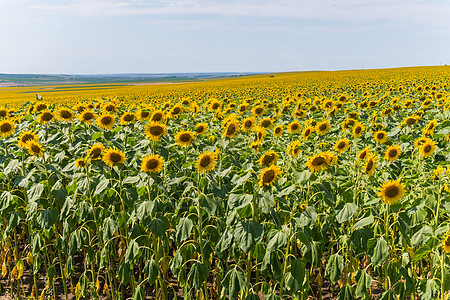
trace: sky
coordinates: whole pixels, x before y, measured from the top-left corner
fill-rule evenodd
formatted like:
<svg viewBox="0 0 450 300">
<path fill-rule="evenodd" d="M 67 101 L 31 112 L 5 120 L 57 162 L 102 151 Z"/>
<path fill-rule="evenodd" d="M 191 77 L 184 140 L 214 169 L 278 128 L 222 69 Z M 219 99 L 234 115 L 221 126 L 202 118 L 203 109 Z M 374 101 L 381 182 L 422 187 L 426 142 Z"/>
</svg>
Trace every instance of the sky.
<svg viewBox="0 0 450 300">
<path fill-rule="evenodd" d="M 151 0 L 0 0 L 0 73 L 65 74 L 212 72 L 279 72 L 290 71 L 366 69 L 450 64 L 450 0 L 388 0 L 309 0 Z"/>
</svg>

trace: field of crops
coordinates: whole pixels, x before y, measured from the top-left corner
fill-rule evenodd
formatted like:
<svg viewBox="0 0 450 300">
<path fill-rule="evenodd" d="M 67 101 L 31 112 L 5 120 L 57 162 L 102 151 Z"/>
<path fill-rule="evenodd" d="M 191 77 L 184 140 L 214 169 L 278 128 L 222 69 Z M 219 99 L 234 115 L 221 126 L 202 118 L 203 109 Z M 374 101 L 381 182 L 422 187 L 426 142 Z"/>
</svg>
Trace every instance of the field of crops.
<svg viewBox="0 0 450 300">
<path fill-rule="evenodd" d="M 175 85 L 122 86 L 96 91 L 79 88 L 72 92 L 32 94 L 3 89 L 0 94 L 0 259 L 1 271 L 0 294 L 19 298 L 154 299 L 448 299 L 450 287 L 450 214 L 450 66 L 435 67 L 264 75 Z"/>
</svg>

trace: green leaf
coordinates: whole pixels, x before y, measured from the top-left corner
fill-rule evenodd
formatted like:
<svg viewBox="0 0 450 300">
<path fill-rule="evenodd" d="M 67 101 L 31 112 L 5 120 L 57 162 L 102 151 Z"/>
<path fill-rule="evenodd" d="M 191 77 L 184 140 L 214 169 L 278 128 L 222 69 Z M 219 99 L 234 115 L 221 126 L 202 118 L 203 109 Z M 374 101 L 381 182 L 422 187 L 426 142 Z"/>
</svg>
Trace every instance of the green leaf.
<svg viewBox="0 0 450 300">
<path fill-rule="evenodd" d="M 360 220 L 353 225 L 353 230 L 362 228 L 366 226 L 370 225 L 374 223 L 374 218 L 371 214 L 371 216 L 364 218 Z"/>
<path fill-rule="evenodd" d="M 144 300 L 145 298 L 144 290 L 142 289 L 140 285 L 138 285 L 135 290 L 134 297 L 133 295 L 133 300 Z"/>
<path fill-rule="evenodd" d="M 138 176 L 129 176 L 122 182 L 125 184 L 133 184 L 137 183 L 140 179 L 140 178 L 139 174 Z"/>
<path fill-rule="evenodd" d="M 154 204 L 154 202 L 152 201 L 145 201 L 141 203 L 137 209 L 136 214 L 136 215 L 140 221 L 142 221 L 146 218 L 150 216 L 153 210 Z"/>
<path fill-rule="evenodd" d="M 181 218 L 178 223 L 176 227 L 176 240 L 178 244 L 180 244 L 190 236 L 193 226 L 193 222 L 191 219 L 187 218 Z"/>
<path fill-rule="evenodd" d="M 8 191 L 3 191 L 0 196 L 0 212 L 4 211 L 5 210 L 10 206 L 11 202 L 13 199 L 13 195 Z"/>
<path fill-rule="evenodd" d="M 382 237 L 376 241 L 376 246 L 372 249 L 369 248 L 369 256 L 371 257 L 372 262 L 374 266 L 380 266 L 385 259 L 386 259 L 389 254 L 389 248 L 387 243 L 383 237 Z M 369 247 L 373 244 L 374 243 L 370 243 Z"/>
<path fill-rule="evenodd" d="M 125 263 L 133 263 L 140 255 L 140 249 L 138 244 L 135 240 L 131 240 L 128 246 L 125 256 Z"/>
<path fill-rule="evenodd" d="M 284 231 L 280 230 L 273 235 L 267 244 L 267 251 L 270 252 L 281 248 L 286 244 L 288 240 L 288 236 L 287 235 Z"/>
<path fill-rule="evenodd" d="M 337 282 L 340 278 L 342 271 L 344 268 L 344 261 L 343 257 L 336 253 L 328 257 L 328 259 L 325 270 L 325 277 L 329 278 L 330 280 L 333 284 Z"/>
<path fill-rule="evenodd" d="M 336 220 L 340 223 L 342 224 L 343 222 L 347 221 L 353 217 L 357 210 L 357 205 L 353 203 L 345 203 L 343 208 L 340 210 L 336 216 Z"/>
<path fill-rule="evenodd" d="M 164 217 L 160 217 L 162 218 L 157 218 L 150 221 L 148 226 L 149 226 L 150 231 L 157 236 L 161 238 L 164 238 L 167 230 L 169 228 L 169 224 L 166 218 Z"/>
<path fill-rule="evenodd" d="M 418 293 L 420 297 L 420 299 L 425 300 L 431 300 L 436 299 L 437 294 L 439 291 L 440 286 L 439 285 L 434 279 L 422 279 L 419 284 Z"/>
<path fill-rule="evenodd" d="M 229 295 L 230 299 L 235 300 L 237 299 L 238 295 L 239 292 L 244 289 L 246 285 L 247 279 L 244 273 L 236 268 L 234 268 L 230 269 L 225 276 L 222 282 L 222 285 L 229 291 Z"/>
<path fill-rule="evenodd" d="M 156 260 L 152 259 L 151 260 L 147 260 L 146 264 L 144 268 L 144 275 L 145 273 L 148 277 L 148 282 L 151 286 L 156 281 L 160 273 L 160 271 L 157 263 Z"/>
<path fill-rule="evenodd" d="M 395 292 L 391 290 L 388 290 L 384 292 L 383 293 L 380 298 L 380 300 L 397 300 L 398 298 L 397 299 Z"/>
<path fill-rule="evenodd" d="M 123 262 L 119 265 L 117 273 L 123 284 L 126 285 L 129 283 L 131 271 L 130 264 L 125 262 Z"/>
<path fill-rule="evenodd" d="M 201 289 L 203 282 L 206 282 L 206 280 L 209 274 L 209 270 L 207 266 L 204 264 L 197 262 L 191 267 L 191 268 L 188 274 L 188 279 L 193 285 L 197 290 Z"/>
<path fill-rule="evenodd" d="M 103 242 L 106 243 L 111 239 L 118 228 L 118 224 L 117 221 L 109 217 L 108 217 L 104 219 L 102 231 L 103 237 Z"/>
<path fill-rule="evenodd" d="M 353 290 L 351 286 L 347 283 L 339 292 L 337 298 L 339 300 L 353 300 L 354 298 L 353 294 Z"/>
<path fill-rule="evenodd" d="M 55 209 L 46 209 L 48 210 L 40 211 L 36 220 L 40 227 L 46 230 L 50 230 L 51 227 L 55 224 L 58 219 L 58 211 Z"/>
<path fill-rule="evenodd" d="M 424 245 L 420 247 L 420 248 L 413 252 L 413 261 L 417 262 L 428 256 L 432 249 L 431 249 L 429 245 Z"/>
<path fill-rule="evenodd" d="M 356 297 L 359 298 L 365 297 L 367 294 L 372 282 L 372 277 L 364 270 L 359 269 L 356 273 L 355 278 L 357 282 L 356 293 Z"/>
<path fill-rule="evenodd" d="M 3 172 L 6 176 L 7 175 L 12 172 L 14 172 L 18 169 L 20 165 L 20 161 L 17 159 L 12 159 L 4 169 Z"/>
<path fill-rule="evenodd" d="M 44 190 L 44 185 L 39 183 L 32 186 L 27 192 L 28 201 L 33 202 L 39 198 L 43 192 Z"/>
<path fill-rule="evenodd" d="M 262 240 L 264 231 L 262 226 L 258 223 L 245 221 L 241 221 L 236 224 L 233 235 L 237 244 L 244 252 L 248 252 L 252 250 L 256 244 Z"/>
<path fill-rule="evenodd" d="M 417 246 L 422 244 L 426 242 L 430 237 L 433 233 L 433 231 L 431 227 L 427 225 L 423 227 L 414 234 L 411 239 L 411 245 L 413 246 Z"/>
<path fill-rule="evenodd" d="M 105 178 L 99 181 L 101 182 L 98 183 L 94 192 L 94 196 L 99 194 L 103 192 L 108 186 L 109 184 L 109 180 Z"/>
<path fill-rule="evenodd" d="M 229 198 L 228 205 L 231 210 L 242 208 L 251 203 L 253 198 L 253 195 L 247 194 L 230 194 Z"/>
<path fill-rule="evenodd" d="M 218 251 L 220 253 L 227 251 L 228 251 L 233 239 L 233 235 L 231 233 L 229 228 L 227 227 L 223 233 L 220 237 L 216 245 L 216 251 Z"/>
<path fill-rule="evenodd" d="M 292 276 L 297 282 L 300 286 L 303 284 L 304 279 L 305 275 L 305 271 L 306 267 L 305 262 L 304 263 L 303 259 L 294 259 L 292 260 L 291 261 L 291 267 L 290 271 Z"/>
</svg>

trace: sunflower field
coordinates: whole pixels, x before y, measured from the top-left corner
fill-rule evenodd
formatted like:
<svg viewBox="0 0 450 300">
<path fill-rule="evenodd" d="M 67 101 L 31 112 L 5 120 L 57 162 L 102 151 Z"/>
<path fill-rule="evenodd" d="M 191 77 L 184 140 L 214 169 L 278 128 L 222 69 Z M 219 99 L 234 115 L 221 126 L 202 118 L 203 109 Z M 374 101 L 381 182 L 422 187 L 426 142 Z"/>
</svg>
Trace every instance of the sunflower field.
<svg viewBox="0 0 450 300">
<path fill-rule="evenodd" d="M 450 66 L 397 69 L 294 73 L 251 76 L 183 84 L 128 87 L 107 91 L 79 91 L 70 95 L 46 93 L 21 95 L 19 100 L 2 92 L 0 107 L 0 262 L 1 268 L 0 295 L 26 299 L 250 299 L 448 299 L 450 295 L 450 150 Z"/>
</svg>

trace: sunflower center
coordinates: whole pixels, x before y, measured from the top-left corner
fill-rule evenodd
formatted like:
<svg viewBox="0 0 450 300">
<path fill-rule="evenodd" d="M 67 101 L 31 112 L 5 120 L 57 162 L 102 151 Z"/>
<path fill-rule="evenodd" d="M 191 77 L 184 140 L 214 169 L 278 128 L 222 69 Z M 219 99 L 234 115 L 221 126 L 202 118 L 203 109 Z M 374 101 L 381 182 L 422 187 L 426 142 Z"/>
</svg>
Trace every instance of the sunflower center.
<svg viewBox="0 0 450 300">
<path fill-rule="evenodd" d="M 220 104 L 218 103 L 213 103 L 212 108 L 213 110 L 217 110 L 218 109 Z"/>
<path fill-rule="evenodd" d="M 69 119 L 73 116 L 72 115 L 69 111 L 65 110 L 63 110 L 62 112 L 61 110 L 60 116 L 64 119 Z"/>
<path fill-rule="evenodd" d="M 158 112 L 159 113 L 154 113 L 152 117 L 152 121 L 158 122 L 162 120 L 163 115 L 162 114 Z"/>
<path fill-rule="evenodd" d="M 112 118 L 109 116 L 103 116 L 105 117 L 101 118 L 101 124 L 104 125 L 110 125 L 112 122 Z"/>
<path fill-rule="evenodd" d="M 268 164 L 272 163 L 275 159 L 275 155 L 273 154 L 266 154 L 263 158 L 263 160 L 262 160 L 264 164 Z"/>
<path fill-rule="evenodd" d="M 184 133 L 180 135 L 180 141 L 184 142 L 187 143 L 185 142 L 190 142 L 191 140 L 191 135 L 188 133 Z"/>
<path fill-rule="evenodd" d="M 5 110 L 0 110 L 0 117 L 5 117 L 7 115 L 7 111 Z"/>
<path fill-rule="evenodd" d="M 399 193 L 400 192 L 398 187 L 396 186 L 389 186 L 386 190 L 385 195 L 390 198 L 392 198 L 396 197 Z"/>
<path fill-rule="evenodd" d="M 33 139 L 34 137 L 33 135 L 26 133 L 28 134 L 24 134 L 21 139 L 22 142 L 25 143 Z"/>
<path fill-rule="evenodd" d="M 325 131 L 327 128 L 327 124 L 321 124 L 320 126 L 319 124 L 319 128 L 318 126 L 319 131 Z"/>
<path fill-rule="evenodd" d="M 202 133 L 204 130 L 204 126 L 199 126 L 195 129 L 196 133 Z"/>
<path fill-rule="evenodd" d="M 397 154 L 397 150 L 393 149 L 391 149 L 388 154 L 389 158 L 390 156 L 391 158 L 396 156 Z"/>
<path fill-rule="evenodd" d="M 268 171 L 264 173 L 263 178 L 263 182 L 267 184 L 268 183 L 272 182 L 273 181 L 275 177 L 275 173 L 274 170 L 268 170 Z"/>
<path fill-rule="evenodd" d="M 370 160 L 367 162 L 366 169 L 365 167 L 366 172 L 368 172 L 372 169 L 374 164 L 372 160 Z"/>
<path fill-rule="evenodd" d="M 298 129 L 299 127 L 299 125 L 295 123 L 293 125 L 292 123 L 291 130 L 293 130 L 294 131 Z"/>
<path fill-rule="evenodd" d="M 234 124 L 230 124 L 227 129 L 226 134 L 228 136 L 232 135 L 234 134 L 236 130 L 236 126 Z"/>
<path fill-rule="evenodd" d="M 115 163 L 117 163 L 121 161 L 122 157 L 119 153 L 113 152 L 111 153 L 110 154 L 110 160 Z"/>
<path fill-rule="evenodd" d="M 130 114 L 126 114 L 123 119 L 124 121 L 129 122 L 133 121 L 134 119 L 134 115 Z"/>
<path fill-rule="evenodd" d="M 146 164 L 147 169 L 151 170 L 155 169 L 158 165 L 158 161 L 155 159 L 150 159 Z"/>
<path fill-rule="evenodd" d="M 271 121 L 269 120 L 263 120 L 261 123 L 261 127 L 266 128 L 270 126 L 271 125 Z"/>
<path fill-rule="evenodd" d="M 148 117 L 150 113 L 145 111 L 142 111 L 141 114 L 142 119 L 143 118 L 147 118 Z"/>
<path fill-rule="evenodd" d="M 110 112 L 115 110 L 115 106 L 113 105 L 107 105 L 105 108 L 106 111 Z"/>
<path fill-rule="evenodd" d="M 362 131 L 362 128 L 359 126 L 355 128 L 355 133 L 358 134 Z"/>
<path fill-rule="evenodd" d="M 181 111 L 182 110 L 178 107 L 175 107 L 172 112 L 173 115 L 176 115 L 180 113 Z"/>
<path fill-rule="evenodd" d="M 415 118 L 409 118 L 406 120 L 406 124 L 411 125 L 415 124 L 416 121 Z"/>
<path fill-rule="evenodd" d="M 263 111 L 264 110 L 260 107 L 259 107 L 255 109 L 255 114 L 259 114 L 258 115 L 262 113 Z"/>
<path fill-rule="evenodd" d="M 244 124 L 245 127 L 247 128 L 251 128 L 253 123 L 251 122 L 253 121 L 247 120 Z"/>
<path fill-rule="evenodd" d="M 424 153 L 428 153 L 431 152 L 432 148 L 430 144 L 429 146 L 428 144 L 424 146 Z"/>
<path fill-rule="evenodd" d="M 377 136 L 378 139 L 380 140 L 384 139 L 385 136 L 384 133 L 378 133 Z"/>
<path fill-rule="evenodd" d="M 46 109 L 48 107 L 44 104 L 39 104 L 41 105 L 37 105 L 36 110 L 39 111 Z"/>
<path fill-rule="evenodd" d="M 325 163 L 325 159 L 323 157 L 319 156 L 319 157 L 314 158 L 311 163 L 313 167 L 314 166 L 320 166 Z"/>
<path fill-rule="evenodd" d="M 92 149 L 92 150 L 90 154 L 91 158 L 94 159 L 98 158 L 101 154 L 101 148 L 96 148 Z"/>
<path fill-rule="evenodd" d="M 209 156 L 204 156 L 200 161 L 200 166 L 204 168 L 208 166 L 211 162 L 211 160 Z"/>
<path fill-rule="evenodd" d="M 32 152 L 38 154 L 42 151 L 41 150 L 39 146 L 34 144 L 31 146 L 31 148 Z"/>
<path fill-rule="evenodd" d="M 162 134 L 163 132 L 163 128 L 160 126 L 152 126 L 151 125 L 150 130 L 151 135 L 156 136 L 158 136 Z"/>
<path fill-rule="evenodd" d="M 88 121 L 94 119 L 94 115 L 92 113 L 88 112 L 84 114 L 83 115 L 83 120 Z"/>
<path fill-rule="evenodd" d="M 445 246 L 450 247 L 450 236 L 448 236 L 445 240 Z"/>
<path fill-rule="evenodd" d="M 278 128 L 275 128 L 275 133 L 278 134 L 281 132 L 281 128 L 280 127 L 276 127 Z"/>
<path fill-rule="evenodd" d="M 346 143 L 344 142 L 340 142 L 337 147 L 339 149 L 344 149 L 346 147 Z"/>
<path fill-rule="evenodd" d="M 53 116 L 51 113 L 47 112 L 43 113 L 41 118 L 42 118 L 43 121 L 48 121 L 52 120 Z"/>
<path fill-rule="evenodd" d="M 9 123 L 3 123 L 0 128 L 0 131 L 3 133 L 9 132 L 12 129 L 12 125 Z"/>
<path fill-rule="evenodd" d="M 360 159 L 364 159 L 367 155 L 367 152 L 365 151 L 361 153 L 359 157 Z"/>
</svg>

